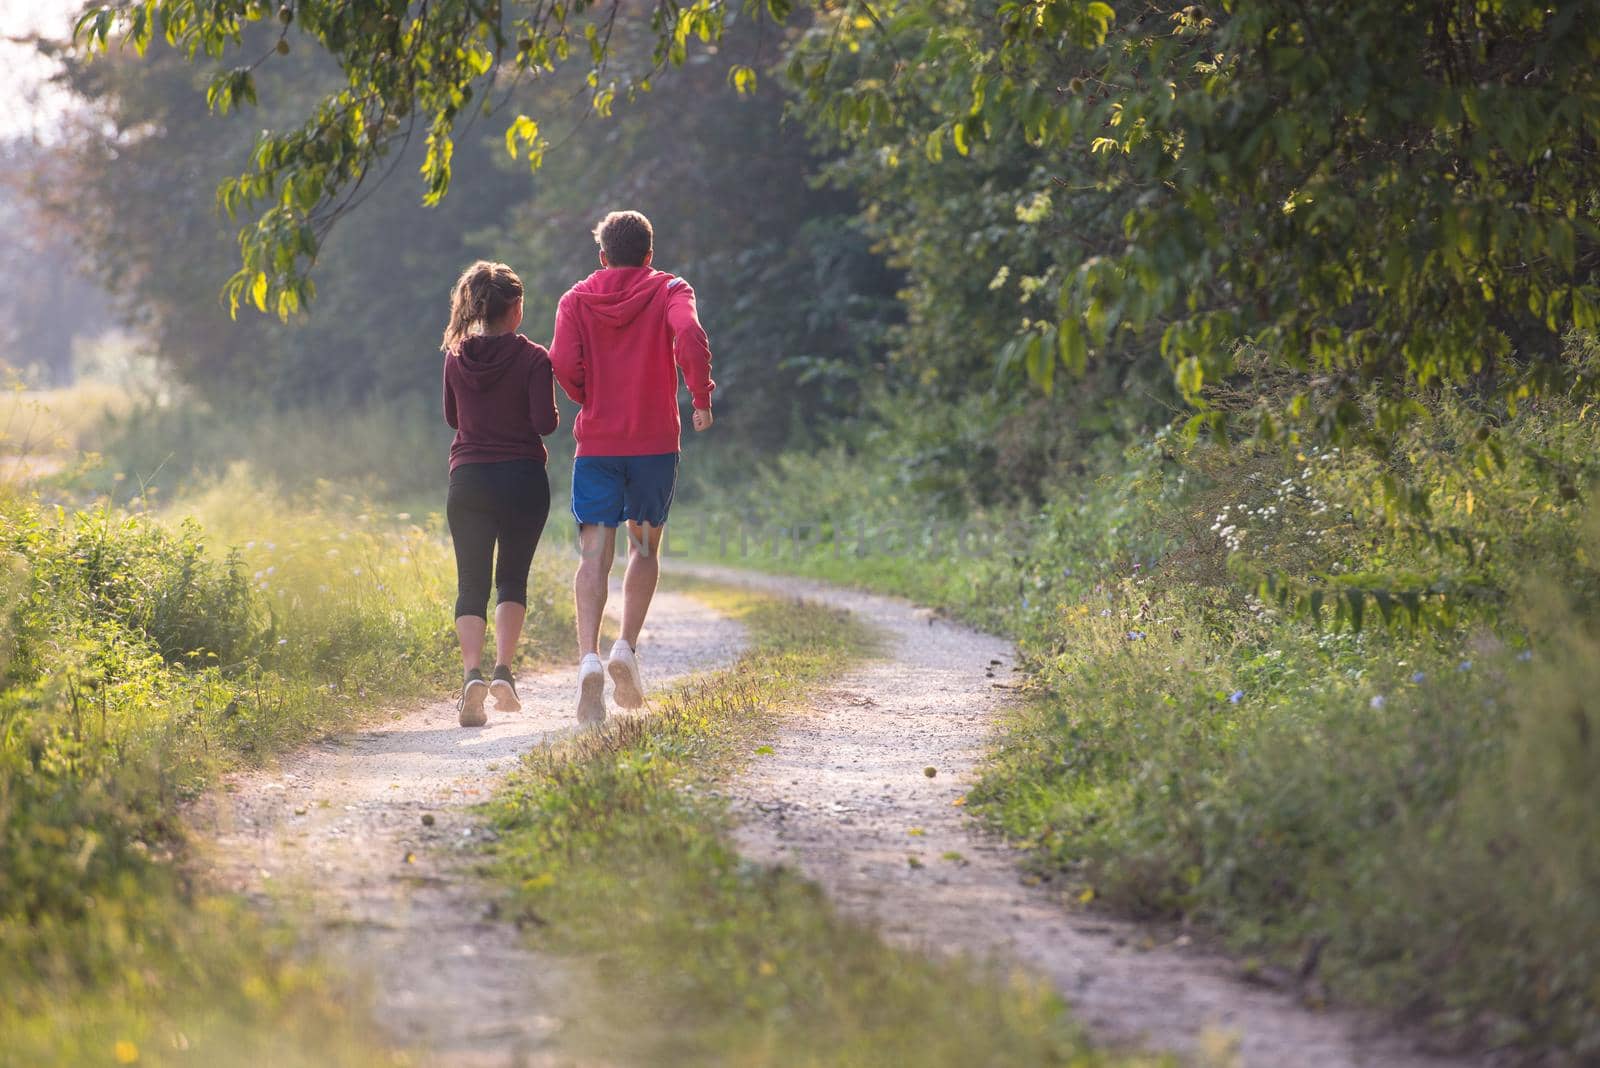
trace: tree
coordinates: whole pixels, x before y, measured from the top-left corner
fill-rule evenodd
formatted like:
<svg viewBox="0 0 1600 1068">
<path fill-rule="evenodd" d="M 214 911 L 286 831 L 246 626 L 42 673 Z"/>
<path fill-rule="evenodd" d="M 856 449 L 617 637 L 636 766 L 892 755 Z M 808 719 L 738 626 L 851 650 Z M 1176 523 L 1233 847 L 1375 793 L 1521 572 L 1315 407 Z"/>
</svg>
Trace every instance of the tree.
<svg viewBox="0 0 1600 1068">
<path fill-rule="evenodd" d="M 822 0 L 808 7 L 807 37 L 791 70 L 823 120 L 850 136 L 920 144 L 930 159 L 965 158 L 993 141 L 1026 143 L 1049 187 L 1033 189 L 1030 213 L 1083 234 L 1053 255 L 1053 311 L 1023 316 L 1003 354 L 1048 387 L 1054 368 L 1158 343 L 1179 392 L 1220 432 L 1229 422 L 1209 393 L 1246 365 L 1289 373 L 1297 382 L 1287 403 L 1256 405 L 1253 427 L 1269 437 L 1287 419 L 1306 432 L 1384 442 L 1418 412 L 1414 392 L 1440 385 L 1473 389 L 1490 417 L 1529 396 L 1596 383 L 1565 352 L 1563 334 L 1600 326 L 1595 147 L 1600 121 L 1600 24 L 1586 1 L 1489 0 L 1466 6 L 1441 0 L 1227 0 L 1219 5 L 1135 3 L 1119 11 L 1100 0 L 1006 0 L 992 7 L 931 0 L 838 5 Z M 617 63 L 610 44 L 620 4 L 524 5 L 507 14 L 498 2 L 447 0 L 413 9 L 402 3 L 279 7 L 281 52 L 296 26 L 335 59 L 344 82 L 294 131 L 263 135 L 244 174 L 221 185 L 223 205 L 271 204 L 243 236 L 244 269 L 230 283 L 231 294 L 291 312 L 308 294 L 304 271 L 324 227 L 379 160 L 420 124 L 430 136 L 422 171 L 433 200 L 447 189 L 454 123 L 507 79 L 550 69 L 586 42 L 588 96 L 601 113 L 687 54 L 691 36 L 715 42 L 732 16 L 722 5 L 659 0 L 648 9 L 655 45 L 644 65 Z M 260 0 L 155 0 L 130 8 L 93 10 L 81 24 L 87 40 L 103 46 L 119 30 L 140 48 L 159 32 L 192 54 L 220 54 L 246 24 L 274 17 Z M 254 94 L 252 66 L 214 77 L 209 97 L 223 109 Z M 507 128 L 507 145 L 540 160 L 547 145 L 533 116 L 518 115 Z M 736 64 L 730 75 L 744 85 L 753 73 Z"/>
<path fill-rule="evenodd" d="M 105 295 L 86 277 L 78 250 L 73 247 L 69 234 L 55 225 L 40 203 L 39 189 L 50 186 L 58 175 L 60 162 L 55 149 L 22 139 L 0 143 L 0 226 L 9 238 L 0 249 L 0 364 L 20 370 L 43 385 L 60 386 L 71 382 L 74 375 L 74 342 L 101 332 L 110 324 L 104 309 Z"/>
<path fill-rule="evenodd" d="M 75 164 L 58 189 L 60 225 L 79 237 L 127 313 L 146 330 L 176 376 L 224 409 L 344 405 L 398 397 L 433 399 L 438 386 L 437 342 L 451 283 L 464 265 L 482 256 L 504 258 L 520 271 L 528 288 L 525 333 L 546 341 L 558 295 L 596 264 L 591 228 L 604 211 L 627 205 L 649 212 L 660 227 L 660 264 L 693 280 L 718 353 L 720 424 L 747 446 L 774 449 L 816 429 L 854 400 L 859 369 L 877 358 L 896 283 L 852 222 L 858 205 L 849 193 L 814 186 L 812 177 L 823 164 L 798 125 L 781 121 L 786 101 L 775 80 L 736 88 L 726 74 L 728 57 L 770 64 L 778 44 L 749 21 L 729 28 L 718 60 L 707 50 L 678 71 L 674 93 L 639 93 L 604 120 L 594 113 L 583 73 L 564 70 L 514 90 L 507 110 L 539 113 L 561 149 L 534 175 L 504 153 L 502 131 L 487 125 L 462 129 L 452 165 L 459 194 L 419 210 L 415 189 L 403 180 L 367 184 L 359 211 L 349 212 L 318 245 L 319 300 L 292 317 L 231 316 L 216 294 L 237 253 L 208 192 L 247 162 L 261 123 L 280 124 L 317 99 L 337 78 L 326 59 L 308 50 L 295 51 L 258 75 L 256 108 L 211 115 L 193 85 L 210 74 L 173 49 L 138 57 L 120 52 L 66 64 L 69 85 L 91 102 L 94 116 L 69 142 Z M 647 26 L 618 25 L 611 48 L 618 63 L 648 63 L 653 40 Z M 396 150 L 395 169 L 422 162 L 423 145 Z M 244 28 L 242 49 L 264 46 L 269 27 Z M 169 190 L 161 212 L 130 210 L 130 197 L 157 202 Z"/>
<path fill-rule="evenodd" d="M 1074 367 L 1131 339 L 1159 344 L 1181 393 L 1215 429 L 1226 425 L 1208 393 L 1245 365 L 1288 371 L 1300 379 L 1287 406 L 1257 405 L 1254 426 L 1270 435 L 1284 417 L 1331 438 L 1361 432 L 1380 444 L 1418 413 L 1415 391 L 1441 385 L 1467 388 L 1507 409 L 1528 395 L 1594 385 L 1566 355 L 1565 333 L 1600 326 L 1597 136 L 1600 129 L 1600 29 L 1593 4 L 1504 0 L 1475 4 L 1357 0 L 1230 0 L 1218 6 L 1142 3 L 1124 8 L 1067 0 L 999 4 L 993 19 L 921 0 L 887 8 L 870 25 L 840 14 L 795 66 L 817 105 L 850 137 L 887 128 L 922 137 L 930 155 L 968 155 L 997 140 L 1021 137 L 1034 147 L 1048 181 L 1036 195 L 1075 202 L 1069 214 L 1052 202 L 1046 212 L 1090 233 L 1053 281 L 1056 314 L 1017 333 L 1035 378 L 1048 384 L 1055 357 Z M 895 49 L 896 78 L 840 87 L 829 83 L 842 39 L 858 51 Z M 1095 225 L 1105 210 L 1114 209 L 1114 233 Z"/>
<path fill-rule="evenodd" d="M 510 14 L 499 0 L 435 0 L 414 7 L 405 0 L 377 0 L 355 4 L 286 1 L 275 7 L 261 0 L 132 0 L 88 8 L 74 33 L 91 50 L 107 50 L 115 37 L 141 55 L 159 37 L 190 60 L 247 54 L 250 62 L 213 73 L 206 92 L 207 105 L 221 114 L 256 101 L 258 72 L 308 39 L 337 66 L 337 82 L 317 98 L 302 121 L 283 132 L 263 131 L 243 171 L 218 185 L 218 202 L 228 214 L 261 207 L 260 215 L 239 234 L 243 264 L 225 286 L 232 311 L 246 298 L 259 309 L 292 315 L 315 295 L 307 272 L 331 226 L 378 176 L 378 165 L 425 137 L 421 167 L 428 205 L 440 202 L 450 187 L 457 127 L 475 114 L 492 114 L 525 78 L 547 76 L 579 50 L 589 61 L 586 81 L 594 110 L 605 115 L 617 100 L 648 89 L 657 70 L 685 61 L 691 36 L 708 43 L 720 37 L 730 13 L 710 0 L 656 0 L 647 19 L 656 39 L 647 64 L 632 68 L 613 63 L 611 41 L 618 19 L 625 16 L 622 1 L 571 0 L 514 5 Z M 535 118 L 519 113 L 506 128 L 506 147 L 538 166 L 547 143 Z M 247 30 L 275 24 L 275 39 L 246 50 Z M 787 0 L 767 0 L 765 10 L 780 18 L 788 13 Z M 753 84 L 752 71 L 734 72 L 739 85 Z"/>
</svg>

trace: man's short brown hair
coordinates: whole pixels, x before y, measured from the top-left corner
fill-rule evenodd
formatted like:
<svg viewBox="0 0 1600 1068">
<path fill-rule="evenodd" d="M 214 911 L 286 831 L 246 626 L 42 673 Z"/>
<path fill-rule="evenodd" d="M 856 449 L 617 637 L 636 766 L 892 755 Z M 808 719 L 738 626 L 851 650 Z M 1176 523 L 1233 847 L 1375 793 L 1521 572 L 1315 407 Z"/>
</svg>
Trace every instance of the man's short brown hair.
<svg viewBox="0 0 1600 1068">
<path fill-rule="evenodd" d="M 627 210 L 608 213 L 594 228 L 595 240 L 605 255 L 608 264 L 615 267 L 642 266 L 653 248 L 653 228 L 648 218 L 638 211 Z"/>
</svg>

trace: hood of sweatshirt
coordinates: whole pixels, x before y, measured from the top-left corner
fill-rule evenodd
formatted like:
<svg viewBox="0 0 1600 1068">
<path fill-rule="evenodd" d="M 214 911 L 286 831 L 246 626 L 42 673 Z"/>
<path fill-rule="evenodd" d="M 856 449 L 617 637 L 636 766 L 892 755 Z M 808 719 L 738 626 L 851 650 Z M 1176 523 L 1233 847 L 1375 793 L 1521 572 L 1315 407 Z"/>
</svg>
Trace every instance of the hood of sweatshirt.
<svg viewBox="0 0 1600 1068">
<path fill-rule="evenodd" d="M 467 383 L 477 389 L 493 389 L 511 368 L 515 366 L 522 352 L 530 343 L 519 334 L 513 332 L 493 335 L 473 335 L 463 340 L 455 350 L 458 369 Z"/>
<path fill-rule="evenodd" d="M 571 294 L 590 315 L 615 328 L 624 328 L 635 319 L 677 280 L 672 274 L 645 267 L 618 267 L 598 270 L 572 288 Z"/>
</svg>

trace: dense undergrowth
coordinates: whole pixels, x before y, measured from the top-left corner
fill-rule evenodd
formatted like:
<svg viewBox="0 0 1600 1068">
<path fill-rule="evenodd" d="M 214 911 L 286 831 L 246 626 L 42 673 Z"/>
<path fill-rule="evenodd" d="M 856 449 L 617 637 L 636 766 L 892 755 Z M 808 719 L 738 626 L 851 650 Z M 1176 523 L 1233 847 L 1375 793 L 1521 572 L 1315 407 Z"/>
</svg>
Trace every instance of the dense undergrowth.
<svg viewBox="0 0 1600 1068">
<path fill-rule="evenodd" d="M 700 591 L 719 609 L 744 621 L 754 646 L 737 664 L 656 701 L 651 715 L 615 717 L 604 730 L 534 750 L 488 809 L 500 834 L 493 866 L 513 890 L 514 909 L 544 947 L 580 958 L 606 1003 L 627 1006 L 625 1025 L 612 1013 L 573 1022 L 572 1050 L 617 1063 L 810 1065 L 1135 1064 L 1088 1051 L 1055 995 L 1033 981 L 953 960 L 938 960 L 889 947 L 870 930 L 837 914 L 816 887 L 791 870 L 753 865 L 741 859 L 728 840 L 729 815 L 717 792 L 720 775 L 760 750 L 786 704 L 843 667 L 871 638 L 848 618 L 821 606 L 711 588 Z"/>
<path fill-rule="evenodd" d="M 1095 475 L 1060 475 L 1040 507 L 972 509 L 958 522 L 941 521 L 892 444 L 915 436 L 892 429 L 856 450 L 784 455 L 743 490 L 700 489 L 706 524 L 679 532 L 679 550 L 842 580 L 913 596 L 1019 638 L 1031 685 L 972 799 L 974 811 L 1029 850 L 1038 871 L 1105 905 L 1141 916 L 1179 919 L 1215 930 L 1311 997 L 1369 1001 L 1427 1017 L 1476 1045 L 1518 1046 L 1578 1060 L 1600 1053 L 1600 732 L 1589 695 L 1600 685 L 1600 526 L 1586 500 L 1600 469 L 1600 423 L 1589 408 L 1557 402 L 1526 409 L 1495 432 L 1504 462 L 1475 462 L 1478 414 L 1438 398 L 1385 460 L 1365 450 L 1187 443 L 1165 430 L 1096 463 Z M 1426 488 L 1427 512 L 1394 512 L 1384 481 Z M 1262 588 L 1265 577 L 1294 594 L 1282 603 Z M 1352 590 L 1362 606 L 1359 631 L 1350 616 Z"/>
<path fill-rule="evenodd" d="M 440 536 L 399 516 L 366 512 L 360 502 L 331 490 L 290 501 L 240 469 L 163 513 L 129 512 L 102 505 L 46 506 L 34 491 L 0 486 L 0 960 L 0 1063 L 23 1065 L 104 1063 L 371 1064 L 388 1059 L 348 986 L 328 978 L 304 958 L 291 932 L 277 931 L 191 882 L 180 808 L 221 770 L 251 762 L 344 723 L 386 699 L 447 686 L 454 675 L 448 616 L 451 570 Z M 553 581 L 532 585 L 546 600 L 529 615 L 534 647 L 566 635 L 568 619 L 553 607 Z"/>
</svg>

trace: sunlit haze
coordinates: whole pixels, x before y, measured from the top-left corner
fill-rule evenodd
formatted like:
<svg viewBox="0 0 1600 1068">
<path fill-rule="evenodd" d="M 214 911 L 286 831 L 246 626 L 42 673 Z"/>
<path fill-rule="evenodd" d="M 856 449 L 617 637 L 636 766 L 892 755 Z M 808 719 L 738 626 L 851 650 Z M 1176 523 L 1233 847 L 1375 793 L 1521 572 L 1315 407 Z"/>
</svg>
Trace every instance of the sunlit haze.
<svg viewBox="0 0 1600 1068">
<path fill-rule="evenodd" d="M 55 65 L 40 54 L 28 39 L 36 35 L 65 39 L 70 33 L 73 12 L 80 6 L 75 0 L 0 0 L 0 139 L 31 134 L 47 139 L 70 108 L 70 96 L 48 82 Z"/>
</svg>

